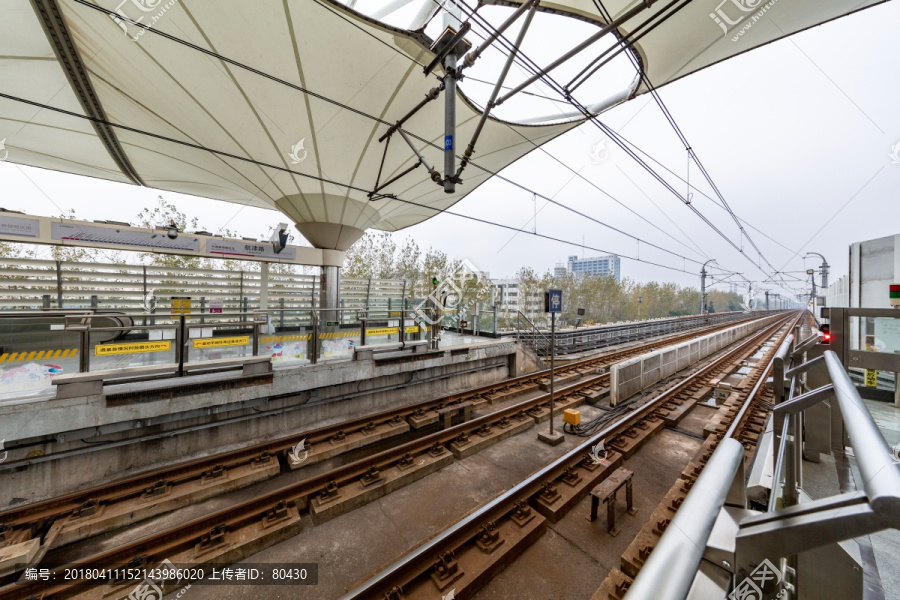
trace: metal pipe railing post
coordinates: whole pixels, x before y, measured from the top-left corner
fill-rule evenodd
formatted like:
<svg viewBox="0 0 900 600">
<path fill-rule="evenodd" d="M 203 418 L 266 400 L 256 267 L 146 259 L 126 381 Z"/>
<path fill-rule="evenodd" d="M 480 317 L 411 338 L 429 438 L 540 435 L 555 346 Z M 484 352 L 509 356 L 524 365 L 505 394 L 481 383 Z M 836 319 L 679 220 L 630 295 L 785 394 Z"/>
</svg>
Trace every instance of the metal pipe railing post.
<svg viewBox="0 0 900 600">
<path fill-rule="evenodd" d="M 80 347 L 79 368 L 79 372 L 86 373 L 90 371 L 90 320 L 80 332 Z"/>
<path fill-rule="evenodd" d="M 311 347 L 311 364 L 316 364 L 318 359 L 319 326 L 318 321 L 318 317 L 315 311 L 311 311 L 311 315 L 313 332 L 312 330 Z"/>
<path fill-rule="evenodd" d="M 62 272 L 61 261 L 57 260 L 56 263 L 56 276 L 57 298 L 57 309 L 63 309 L 64 305 L 63 297 L 62 278 Z"/>
<path fill-rule="evenodd" d="M 176 361 L 178 364 L 178 368 L 177 373 L 179 377 L 184 375 L 185 349 L 187 343 L 186 326 L 185 315 L 181 313 L 178 317 L 178 326 L 176 330 L 175 343 L 176 341 Z"/>
<path fill-rule="evenodd" d="M 834 388 L 834 393 L 842 415 L 846 431 L 850 438 L 869 502 L 876 510 L 883 509 L 888 510 L 897 509 L 900 504 L 896 499 L 900 496 L 900 470 L 897 466 L 891 450 L 848 375 L 836 353 L 830 350 L 825 352 L 826 366 Z"/>
<path fill-rule="evenodd" d="M 252 349 L 252 356 L 259 356 L 259 342 L 261 330 L 259 322 L 260 318 L 268 320 L 265 313 L 261 313 L 254 316 L 253 334 Z"/>
</svg>

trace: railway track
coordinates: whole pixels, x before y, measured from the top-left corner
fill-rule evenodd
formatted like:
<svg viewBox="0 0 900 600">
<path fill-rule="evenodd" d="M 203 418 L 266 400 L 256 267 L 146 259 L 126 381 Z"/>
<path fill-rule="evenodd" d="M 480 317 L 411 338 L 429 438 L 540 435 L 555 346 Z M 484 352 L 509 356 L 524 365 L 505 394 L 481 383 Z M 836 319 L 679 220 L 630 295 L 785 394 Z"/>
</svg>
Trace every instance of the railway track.
<svg viewBox="0 0 900 600">
<path fill-rule="evenodd" d="M 278 475 L 281 470 L 278 459 L 282 456 L 287 469 L 305 466 L 406 433 L 411 429 L 421 429 L 466 417 L 466 413 L 485 404 L 494 404 L 537 391 L 549 382 L 546 370 L 438 398 L 289 436 L 243 448 L 147 472 L 115 482 L 10 510 L 0 511 L 0 546 L 54 534 L 45 550 L 166 512 L 175 507 L 201 500 Z M 558 380 L 563 382 L 591 374 L 625 358 L 638 354 L 660 341 L 594 358 L 584 359 L 556 369 Z M 712 326 L 665 339 L 664 343 L 674 343 L 724 327 Z M 95 517 L 91 527 L 80 527 L 74 522 L 96 515 L 99 510 L 107 515 L 102 526 Z M 142 499 L 149 501 L 138 511 L 118 508 Z M 303 461 L 291 460 L 291 454 L 304 457 Z M 51 528 L 63 518 L 68 522 L 57 524 L 58 533 Z M 600 385 L 607 380 L 601 375 Z M 303 449 L 297 447 L 302 439 Z"/>
<path fill-rule="evenodd" d="M 736 437 L 745 444 L 749 457 L 762 430 L 762 416 L 768 409 L 763 382 L 778 343 L 800 317 L 794 314 L 755 334 L 626 416 L 619 419 L 563 456 L 529 476 L 506 492 L 482 506 L 348 592 L 341 600 L 381 599 L 408 600 L 442 597 L 470 598 L 489 580 L 513 561 L 546 531 L 549 524 L 557 522 L 595 486 L 610 475 L 666 425 L 675 426 L 691 407 L 712 390 L 711 380 L 719 379 L 739 368 L 745 368 L 756 383 L 752 388 L 734 390 L 710 422 L 712 430 L 701 448 L 622 558 L 623 568 L 636 574 L 692 485 L 718 441 L 725 435 Z M 633 576 L 616 569 L 594 596 L 594 600 L 623 597 Z M 610 453 L 601 461 L 595 449 L 602 440 Z M 750 364 L 747 357 L 759 352 L 762 345 L 766 349 Z"/>
<path fill-rule="evenodd" d="M 445 426 L 442 430 L 322 474 L 115 549 L 74 563 L 75 568 L 88 568 L 92 565 L 155 565 L 164 559 L 183 564 L 236 560 L 292 535 L 301 528 L 300 515 L 308 513 L 316 523 L 327 520 L 371 501 L 485 447 L 524 430 L 549 417 L 547 393 L 457 425 L 451 425 L 453 416 L 497 399 L 506 399 L 538 389 L 547 373 L 541 372 L 434 400 L 306 433 L 306 461 L 320 460 L 408 431 L 410 427 Z M 197 461 L 0 514 L 7 542 L 42 531 L 44 553 L 52 547 L 80 539 L 212 496 L 201 489 L 243 469 L 244 482 L 258 481 L 279 470 L 278 456 L 297 456 L 297 436 Z M 586 397 L 600 394 L 608 377 L 604 368 L 661 342 L 572 363 L 558 370 L 562 381 L 571 380 L 557 392 L 556 411 L 585 402 Z M 0 588 L 0 598 L 73 597 L 97 585 L 96 581 L 80 580 L 51 585 L 39 581 Z M 713 327 L 666 339 L 665 343 L 675 343 L 722 327 Z M 199 481 L 200 492 L 190 498 L 177 489 Z"/>
</svg>

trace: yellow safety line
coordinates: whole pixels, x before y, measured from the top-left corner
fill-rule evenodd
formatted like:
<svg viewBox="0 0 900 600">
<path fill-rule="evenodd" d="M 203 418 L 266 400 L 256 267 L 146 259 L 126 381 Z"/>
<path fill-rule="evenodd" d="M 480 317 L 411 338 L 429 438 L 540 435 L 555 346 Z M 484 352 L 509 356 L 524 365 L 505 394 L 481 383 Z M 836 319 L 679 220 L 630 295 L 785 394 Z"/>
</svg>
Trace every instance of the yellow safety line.
<svg viewBox="0 0 900 600">
<path fill-rule="evenodd" d="M 1 363 L 5 362 L 7 357 L 9 356 L 8 353 L 2 353 L 4 354 L 0 354 L 0 363 Z"/>
</svg>

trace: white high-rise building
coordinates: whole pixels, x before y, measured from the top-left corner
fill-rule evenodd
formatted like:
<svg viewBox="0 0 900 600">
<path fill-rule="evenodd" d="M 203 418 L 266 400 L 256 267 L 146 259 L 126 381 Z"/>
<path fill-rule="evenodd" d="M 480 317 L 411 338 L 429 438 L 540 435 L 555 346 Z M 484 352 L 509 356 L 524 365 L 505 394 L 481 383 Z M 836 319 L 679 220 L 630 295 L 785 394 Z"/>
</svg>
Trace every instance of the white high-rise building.
<svg viewBox="0 0 900 600">
<path fill-rule="evenodd" d="M 612 276 L 617 283 L 621 281 L 620 258 L 616 255 L 580 258 L 577 256 L 573 255 L 568 257 L 568 271 L 577 274 L 585 274 L 597 276 Z"/>
</svg>

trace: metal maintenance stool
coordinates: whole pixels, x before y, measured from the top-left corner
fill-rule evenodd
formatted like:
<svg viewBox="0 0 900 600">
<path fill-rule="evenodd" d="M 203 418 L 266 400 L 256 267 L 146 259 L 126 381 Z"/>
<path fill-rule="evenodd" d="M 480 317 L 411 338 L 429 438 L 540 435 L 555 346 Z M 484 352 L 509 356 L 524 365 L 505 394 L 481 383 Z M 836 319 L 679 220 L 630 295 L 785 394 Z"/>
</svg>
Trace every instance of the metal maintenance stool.
<svg viewBox="0 0 900 600">
<path fill-rule="evenodd" d="M 626 489 L 626 508 L 629 515 L 634 515 L 638 511 L 633 506 L 633 497 L 632 482 L 633 472 L 624 468 L 618 468 L 616 471 L 590 492 L 591 498 L 591 509 L 590 522 L 596 521 L 600 500 L 607 504 L 608 531 L 613 537 L 617 536 L 620 530 L 615 525 L 615 500 L 617 491 L 624 485 Z"/>
</svg>

